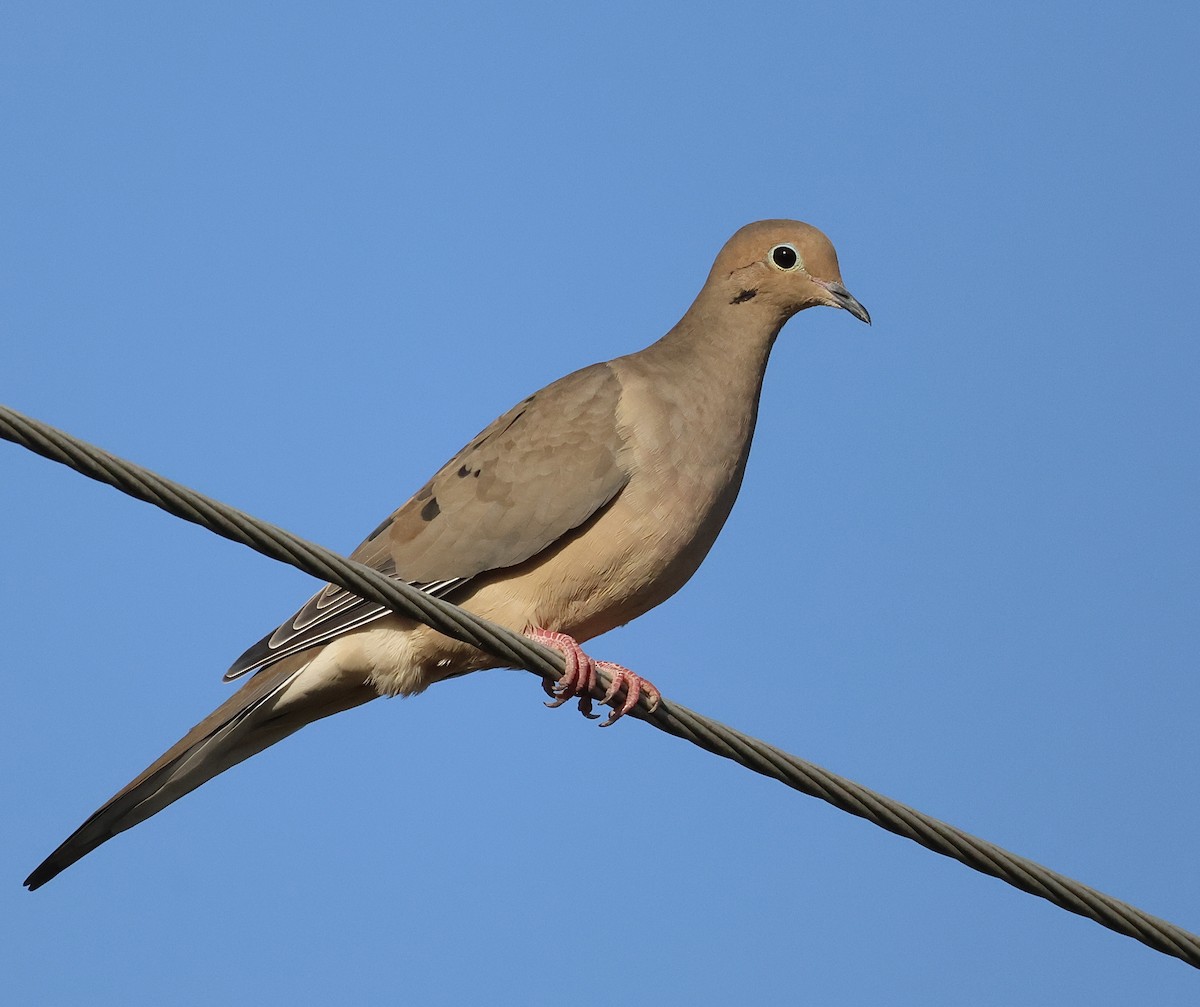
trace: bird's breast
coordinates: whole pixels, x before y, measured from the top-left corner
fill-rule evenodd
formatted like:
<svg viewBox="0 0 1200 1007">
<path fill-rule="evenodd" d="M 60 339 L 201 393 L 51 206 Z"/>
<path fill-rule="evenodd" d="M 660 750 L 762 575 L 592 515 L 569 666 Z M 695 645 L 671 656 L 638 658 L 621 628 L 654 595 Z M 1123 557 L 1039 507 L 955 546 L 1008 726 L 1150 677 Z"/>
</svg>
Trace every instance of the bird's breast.
<svg viewBox="0 0 1200 1007">
<path fill-rule="evenodd" d="M 747 386 L 733 394 L 711 395 L 711 381 L 668 381 L 650 365 L 623 367 L 614 362 L 622 388 L 616 418 L 621 437 L 620 463 L 629 480 L 615 498 L 583 524 L 522 565 L 479 577 L 461 603 L 484 617 L 519 630 L 534 626 L 565 632 L 583 641 L 630 621 L 671 597 L 696 572 L 730 513 L 742 481 L 755 422 L 761 374 L 726 375 L 726 382 L 742 380 Z"/>
</svg>

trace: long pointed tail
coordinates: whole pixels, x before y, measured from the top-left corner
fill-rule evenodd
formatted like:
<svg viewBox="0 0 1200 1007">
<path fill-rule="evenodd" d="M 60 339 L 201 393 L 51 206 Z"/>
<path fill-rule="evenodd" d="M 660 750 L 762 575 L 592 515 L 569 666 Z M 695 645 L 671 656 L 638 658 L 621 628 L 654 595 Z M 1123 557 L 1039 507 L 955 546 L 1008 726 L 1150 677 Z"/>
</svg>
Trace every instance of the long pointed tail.
<svg viewBox="0 0 1200 1007">
<path fill-rule="evenodd" d="M 32 892 L 115 835 L 143 821 L 222 772 L 288 736 L 306 724 L 376 698 L 378 693 L 367 685 L 315 674 L 321 650 L 299 653 L 259 672 L 123 789 L 95 812 L 30 874 L 23 884 Z"/>
</svg>

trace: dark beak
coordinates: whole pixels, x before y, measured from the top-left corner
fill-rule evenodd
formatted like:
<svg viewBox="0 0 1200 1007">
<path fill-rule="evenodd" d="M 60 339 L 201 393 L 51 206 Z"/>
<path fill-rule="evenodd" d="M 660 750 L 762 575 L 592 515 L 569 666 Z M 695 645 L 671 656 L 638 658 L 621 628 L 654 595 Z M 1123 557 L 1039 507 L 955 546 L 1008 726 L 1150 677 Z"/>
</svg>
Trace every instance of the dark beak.
<svg viewBox="0 0 1200 1007">
<path fill-rule="evenodd" d="M 853 316 L 869 325 L 871 324 L 871 318 L 866 308 L 841 284 L 836 281 L 823 284 L 836 301 L 837 306 L 849 311 Z"/>
</svg>

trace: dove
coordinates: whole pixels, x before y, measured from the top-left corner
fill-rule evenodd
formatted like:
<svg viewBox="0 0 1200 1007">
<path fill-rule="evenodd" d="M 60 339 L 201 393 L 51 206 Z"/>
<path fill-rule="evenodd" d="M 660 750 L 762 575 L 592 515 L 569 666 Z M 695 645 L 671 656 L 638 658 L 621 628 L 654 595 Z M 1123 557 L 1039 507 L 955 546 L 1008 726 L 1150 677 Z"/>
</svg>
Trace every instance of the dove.
<svg viewBox="0 0 1200 1007">
<path fill-rule="evenodd" d="M 699 568 L 731 511 L 746 469 L 768 356 L 785 322 L 813 305 L 841 308 L 869 325 L 869 313 L 843 284 L 834 247 L 821 231 L 797 220 L 766 220 L 744 226 L 724 245 L 694 303 L 668 333 L 645 349 L 573 372 L 521 401 L 477 435 L 351 553 L 352 558 L 562 652 L 567 672 L 550 691 L 553 707 L 577 698 L 581 712 L 590 717 L 597 665 L 608 668 L 612 684 L 602 701 L 614 707 L 603 727 L 629 712 L 644 693 L 652 708 L 661 697 L 652 684 L 622 666 L 594 661 L 579 645 L 649 611 L 675 593 Z M 24 885 L 35 890 L 109 839 L 150 817 L 203 783 L 312 722 L 384 696 L 415 696 L 434 683 L 501 664 L 494 658 L 334 585 L 326 585 L 292 617 L 242 654 L 224 677 L 246 680 L 236 692 L 91 816 L 31 873 Z"/>
</svg>

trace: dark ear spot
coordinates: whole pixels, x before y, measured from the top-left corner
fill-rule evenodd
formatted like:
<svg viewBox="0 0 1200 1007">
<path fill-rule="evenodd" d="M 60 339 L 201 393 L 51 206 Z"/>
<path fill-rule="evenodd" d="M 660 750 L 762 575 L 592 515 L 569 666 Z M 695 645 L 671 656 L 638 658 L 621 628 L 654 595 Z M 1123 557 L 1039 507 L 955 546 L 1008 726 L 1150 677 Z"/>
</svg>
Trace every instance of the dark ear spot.
<svg viewBox="0 0 1200 1007">
<path fill-rule="evenodd" d="M 732 304 L 739 304 L 748 301 L 756 296 L 759 291 L 756 289 L 744 289 L 733 298 L 730 302 Z"/>
<path fill-rule="evenodd" d="M 435 497 L 428 501 L 420 512 L 421 519 L 427 522 L 431 521 L 440 514 L 440 507 Z"/>
</svg>

